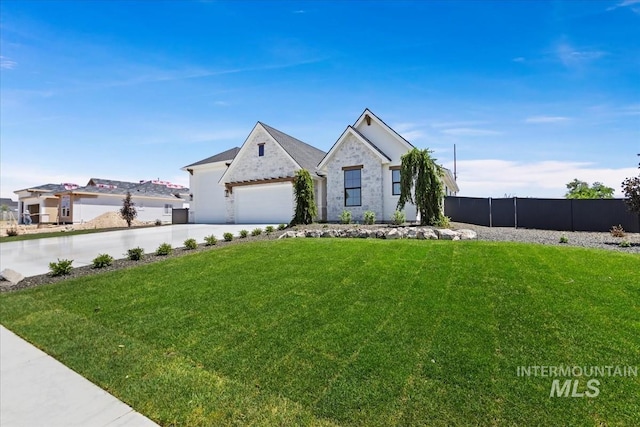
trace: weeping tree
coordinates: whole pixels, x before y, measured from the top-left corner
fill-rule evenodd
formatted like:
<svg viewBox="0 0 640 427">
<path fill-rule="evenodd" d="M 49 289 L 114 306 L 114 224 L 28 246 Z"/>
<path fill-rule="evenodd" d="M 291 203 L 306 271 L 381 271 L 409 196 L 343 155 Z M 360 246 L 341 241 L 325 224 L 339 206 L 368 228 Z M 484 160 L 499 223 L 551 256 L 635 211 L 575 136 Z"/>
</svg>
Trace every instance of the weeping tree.
<svg viewBox="0 0 640 427">
<path fill-rule="evenodd" d="M 123 200 L 123 205 L 120 211 L 120 215 L 126 222 L 129 228 L 137 215 L 137 211 L 135 207 L 135 203 L 131 199 L 131 193 L 127 192 L 125 197 Z"/>
<path fill-rule="evenodd" d="M 309 172 L 305 169 L 301 169 L 296 172 L 296 175 L 294 181 L 294 191 L 296 206 L 295 213 L 290 225 L 305 224 L 310 224 L 317 215 L 317 207 L 315 202 L 313 181 Z"/>
<path fill-rule="evenodd" d="M 432 151 L 427 149 L 421 150 L 415 148 L 401 157 L 401 165 L 400 180 L 401 192 L 397 207 L 399 211 L 403 210 L 407 202 L 415 204 L 420 214 L 420 225 L 437 225 L 443 217 L 442 208 L 444 193 L 442 181 L 443 172 L 442 167 L 436 164 L 435 159 L 431 157 Z"/>
</svg>

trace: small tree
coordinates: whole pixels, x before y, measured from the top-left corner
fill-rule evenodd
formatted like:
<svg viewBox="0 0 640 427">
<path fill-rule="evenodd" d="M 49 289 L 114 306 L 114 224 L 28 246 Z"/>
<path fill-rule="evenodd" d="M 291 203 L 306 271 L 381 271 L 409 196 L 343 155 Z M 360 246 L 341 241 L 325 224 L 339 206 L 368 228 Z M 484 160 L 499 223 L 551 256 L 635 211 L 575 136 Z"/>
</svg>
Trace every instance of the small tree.
<svg viewBox="0 0 640 427">
<path fill-rule="evenodd" d="M 401 157 L 401 165 L 400 180 L 401 192 L 397 207 L 402 212 L 407 202 L 415 204 L 420 214 L 420 225 L 434 225 L 438 223 L 443 215 L 442 208 L 444 193 L 444 189 L 441 178 L 444 174 L 442 167 L 436 164 L 435 160 L 431 156 L 432 151 L 427 149 L 421 150 L 415 148 Z"/>
<path fill-rule="evenodd" d="M 629 210 L 635 213 L 640 214 L 640 174 L 636 177 L 630 177 L 625 179 L 622 184 L 622 189 L 625 196 L 625 201 L 627 205 Z"/>
<path fill-rule="evenodd" d="M 127 192 L 126 196 L 123 200 L 123 205 L 120 210 L 120 214 L 123 219 L 127 222 L 128 227 L 130 227 L 133 221 L 137 215 L 137 211 L 135 207 L 135 203 L 131 199 L 131 193 Z"/>
<path fill-rule="evenodd" d="M 295 213 L 290 225 L 305 224 L 311 224 L 317 215 L 317 207 L 315 202 L 313 182 L 310 173 L 305 169 L 301 169 L 296 172 L 296 176 L 294 182 L 294 192 L 296 204 Z"/>
<path fill-rule="evenodd" d="M 614 189 L 599 182 L 594 182 L 591 186 L 586 182 L 575 179 L 565 185 L 569 191 L 564 195 L 568 199 L 613 199 Z"/>
</svg>

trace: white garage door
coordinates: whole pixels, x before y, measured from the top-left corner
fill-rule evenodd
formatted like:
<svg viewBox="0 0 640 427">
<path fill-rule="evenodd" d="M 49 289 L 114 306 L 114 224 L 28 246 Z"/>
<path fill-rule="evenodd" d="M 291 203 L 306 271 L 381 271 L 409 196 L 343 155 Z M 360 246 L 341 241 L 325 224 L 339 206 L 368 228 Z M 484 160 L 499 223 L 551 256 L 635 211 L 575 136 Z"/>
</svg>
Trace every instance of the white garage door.
<svg viewBox="0 0 640 427">
<path fill-rule="evenodd" d="M 287 224 L 291 221 L 294 211 L 294 200 L 292 184 L 290 182 L 280 183 L 234 187 L 235 223 L 259 223 L 263 224 L 268 223 L 276 224 L 283 223 Z"/>
</svg>

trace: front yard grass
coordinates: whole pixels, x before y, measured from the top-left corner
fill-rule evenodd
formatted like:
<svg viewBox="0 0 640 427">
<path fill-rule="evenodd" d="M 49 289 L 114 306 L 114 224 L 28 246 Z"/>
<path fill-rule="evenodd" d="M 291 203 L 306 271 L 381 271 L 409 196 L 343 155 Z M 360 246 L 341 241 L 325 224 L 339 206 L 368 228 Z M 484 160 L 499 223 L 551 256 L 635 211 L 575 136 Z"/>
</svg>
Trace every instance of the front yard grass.
<svg viewBox="0 0 640 427">
<path fill-rule="evenodd" d="M 639 366 L 640 358 L 640 256 L 594 250 L 513 243 L 312 239 L 288 239 L 238 245 L 134 268 L 1 295 L 0 322 L 161 425 L 576 425 L 640 425 L 640 377 L 600 377 L 599 395 L 594 398 L 549 397 L 553 377 L 518 377 L 518 366 Z M 584 391 L 587 378 L 580 379 L 580 391 Z"/>
</svg>

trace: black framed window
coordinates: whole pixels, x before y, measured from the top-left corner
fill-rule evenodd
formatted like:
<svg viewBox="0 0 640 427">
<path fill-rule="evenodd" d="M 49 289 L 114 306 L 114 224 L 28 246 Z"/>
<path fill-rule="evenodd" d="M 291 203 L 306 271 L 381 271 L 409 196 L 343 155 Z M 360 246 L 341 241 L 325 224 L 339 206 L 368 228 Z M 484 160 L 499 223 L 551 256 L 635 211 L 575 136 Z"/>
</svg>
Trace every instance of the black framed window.
<svg viewBox="0 0 640 427">
<path fill-rule="evenodd" d="M 394 169 L 390 172 L 392 172 L 392 195 L 399 195 L 401 194 L 400 173 L 400 169 Z"/>
<path fill-rule="evenodd" d="M 361 169 L 360 168 L 356 169 L 352 169 L 344 170 L 344 186 L 345 202 L 345 206 L 361 206 Z"/>
<path fill-rule="evenodd" d="M 265 146 L 264 144 L 259 144 L 258 147 L 258 156 L 264 156 L 264 152 Z"/>
</svg>

